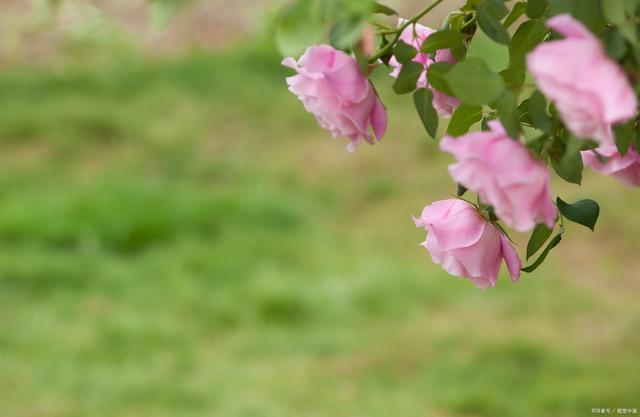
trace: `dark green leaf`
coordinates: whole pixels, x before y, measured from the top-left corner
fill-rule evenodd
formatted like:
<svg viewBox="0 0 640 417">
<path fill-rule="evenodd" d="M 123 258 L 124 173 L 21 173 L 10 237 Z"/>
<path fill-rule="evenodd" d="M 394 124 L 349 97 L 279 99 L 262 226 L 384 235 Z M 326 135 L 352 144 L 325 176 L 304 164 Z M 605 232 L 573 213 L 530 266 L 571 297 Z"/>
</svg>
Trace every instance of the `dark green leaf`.
<svg viewBox="0 0 640 417">
<path fill-rule="evenodd" d="M 512 90 L 505 90 L 497 103 L 497 107 L 499 119 L 508 135 L 512 138 L 517 140 L 519 138 L 520 130 L 520 126 L 518 118 L 517 104 L 518 94 Z"/>
<path fill-rule="evenodd" d="M 373 13 L 376 14 L 383 14 L 391 16 L 392 15 L 398 15 L 398 14 L 395 10 L 390 7 L 377 2 L 374 2 L 373 7 Z"/>
<path fill-rule="evenodd" d="M 410 93 L 416 89 L 417 82 L 421 74 L 424 70 L 424 66 L 418 62 L 409 61 L 404 64 L 398 76 L 393 85 L 394 91 L 398 94 Z"/>
<path fill-rule="evenodd" d="M 551 135 L 553 132 L 553 125 L 546 109 L 547 105 L 544 97 L 540 92 L 536 90 L 529 99 L 527 103 L 526 109 L 532 124 L 537 128 Z"/>
<path fill-rule="evenodd" d="M 460 184 L 457 184 L 457 188 L 456 195 L 460 197 L 464 195 L 468 190 L 467 188 Z"/>
<path fill-rule="evenodd" d="M 414 104 L 419 116 L 425 128 L 431 137 L 435 139 L 437 132 L 439 118 L 437 113 L 432 104 L 433 98 L 433 94 L 431 90 L 424 88 L 420 88 L 413 94 Z"/>
<path fill-rule="evenodd" d="M 548 6 L 547 0 L 528 0 L 526 12 L 527 16 L 533 19 L 541 17 L 544 13 Z"/>
<path fill-rule="evenodd" d="M 503 80 L 500 76 L 489 69 L 483 60 L 474 57 L 470 57 L 465 60 L 455 65 L 445 76 L 448 85 L 456 96 L 465 103 L 472 105 L 479 105 L 492 103 L 501 95 L 505 87 Z"/>
<path fill-rule="evenodd" d="M 464 34 L 450 30 L 442 30 L 432 34 L 426 38 L 422 45 L 422 51 L 428 53 L 432 53 L 440 49 L 449 49 L 461 46 L 465 38 Z"/>
<path fill-rule="evenodd" d="M 624 57 L 628 50 L 627 42 L 622 34 L 617 28 L 614 27 L 606 31 L 603 37 L 603 41 L 605 45 L 606 51 L 608 56 L 615 60 L 618 60 Z"/>
<path fill-rule="evenodd" d="M 503 28 L 507 29 L 520 17 L 524 14 L 527 8 L 527 2 L 521 2 L 523 1 L 515 3 L 512 10 L 507 17 L 503 23 Z"/>
<path fill-rule="evenodd" d="M 558 160 L 554 159 L 551 159 L 551 164 L 557 174 L 562 178 L 569 182 L 580 185 L 582 180 L 583 163 L 582 158 L 579 152 L 574 152 L 566 154 Z"/>
<path fill-rule="evenodd" d="M 557 234 L 550 242 L 533 264 L 521 269 L 521 271 L 528 273 L 532 272 L 540 266 L 544 261 L 548 255 L 550 251 L 554 248 L 561 242 L 562 238 L 562 234 Z"/>
<path fill-rule="evenodd" d="M 500 20 L 506 16 L 508 12 L 508 8 L 505 4 L 505 0 L 484 0 L 482 7 L 491 15 L 496 19 Z"/>
<path fill-rule="evenodd" d="M 568 13 L 582 22 L 593 31 L 599 32 L 604 24 L 604 18 L 602 12 L 602 2 L 616 2 L 621 0 L 548 0 L 551 7 L 552 16 L 553 15 Z"/>
<path fill-rule="evenodd" d="M 487 114 L 489 115 L 484 115 L 481 122 L 481 130 L 484 131 L 489 131 L 490 129 L 489 125 L 488 123 L 493 120 L 495 120 L 495 116 L 492 114 Z"/>
<path fill-rule="evenodd" d="M 545 224 L 538 224 L 534 229 L 527 244 L 526 255 L 527 260 L 541 248 L 550 236 L 552 233 L 553 229 L 548 228 Z"/>
<path fill-rule="evenodd" d="M 484 7 L 479 7 L 477 10 L 477 18 L 478 24 L 485 34 L 495 41 L 501 44 L 509 45 L 510 38 L 508 33 L 497 18 L 493 15 Z"/>
<path fill-rule="evenodd" d="M 556 203 L 561 214 L 569 220 L 587 227 L 593 231 L 598 218 L 600 209 L 598 203 L 590 199 L 580 200 L 572 204 L 567 203 L 558 197 Z"/>
<path fill-rule="evenodd" d="M 447 129 L 448 134 L 455 137 L 460 136 L 468 132 L 469 128 L 475 123 L 476 123 L 482 119 L 482 107 L 462 104 L 456 110 L 453 114 Z"/>
<path fill-rule="evenodd" d="M 509 66 L 512 71 L 516 71 L 524 74 L 524 63 L 526 54 L 538 45 L 545 37 L 548 32 L 548 28 L 543 20 L 531 20 L 525 22 L 519 26 L 514 35 L 509 48 L 509 52 L 510 62 Z"/>
<path fill-rule="evenodd" d="M 393 49 L 393 54 L 399 62 L 403 64 L 413 59 L 418 53 L 417 49 L 410 45 L 400 40 L 396 44 Z"/>
<path fill-rule="evenodd" d="M 631 119 L 631 121 L 624 124 L 613 125 L 613 131 L 614 133 L 616 146 L 620 155 L 624 156 L 628 151 L 631 144 L 634 140 L 635 132 L 634 125 L 635 121 Z"/>
<path fill-rule="evenodd" d="M 454 94 L 450 88 L 445 77 L 448 72 L 453 68 L 453 64 L 448 63 L 444 62 L 438 62 L 430 65 L 427 72 L 427 76 L 429 84 L 434 88 L 448 95 L 453 96 Z"/>
</svg>

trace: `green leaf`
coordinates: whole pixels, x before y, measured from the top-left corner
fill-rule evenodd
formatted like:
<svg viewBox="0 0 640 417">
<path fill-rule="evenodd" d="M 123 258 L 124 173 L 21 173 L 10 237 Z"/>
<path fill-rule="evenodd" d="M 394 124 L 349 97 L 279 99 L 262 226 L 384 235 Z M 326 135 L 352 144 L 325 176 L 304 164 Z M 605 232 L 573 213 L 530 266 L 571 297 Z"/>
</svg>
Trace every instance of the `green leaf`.
<svg viewBox="0 0 640 417">
<path fill-rule="evenodd" d="M 454 66 L 445 76 L 448 85 L 451 89 L 456 97 L 465 103 L 472 105 L 478 105 L 489 104 L 495 101 L 501 95 L 505 88 L 504 82 L 500 76 L 489 69 L 483 60 L 474 57 L 470 57 Z"/>
<path fill-rule="evenodd" d="M 468 132 L 471 126 L 482 119 L 482 107 L 465 104 L 461 104 L 455 111 L 452 116 L 447 129 L 448 134 L 455 137 L 460 136 Z"/>
<path fill-rule="evenodd" d="M 393 54 L 399 62 L 403 64 L 413 59 L 418 53 L 417 49 L 401 40 L 396 43 L 393 49 Z"/>
<path fill-rule="evenodd" d="M 562 215 L 569 220 L 587 227 L 593 231 L 598 218 L 600 209 L 598 203 L 590 199 L 580 200 L 572 204 L 567 203 L 558 197 L 556 200 L 557 207 Z"/>
<path fill-rule="evenodd" d="M 582 180 L 583 163 L 582 158 L 579 152 L 574 152 L 566 154 L 558 160 L 551 158 L 551 164 L 556 173 L 562 178 L 568 182 L 580 185 Z"/>
<path fill-rule="evenodd" d="M 468 190 L 467 188 L 460 184 L 457 184 L 457 188 L 456 195 L 459 197 L 463 196 Z"/>
<path fill-rule="evenodd" d="M 398 12 L 396 11 L 392 8 L 383 4 L 374 1 L 373 6 L 373 13 L 376 14 L 384 14 L 390 16 L 394 15 L 398 15 Z"/>
<path fill-rule="evenodd" d="M 432 104 L 433 98 L 433 94 L 431 90 L 424 88 L 420 88 L 413 94 L 414 104 L 419 116 L 425 128 L 431 137 L 435 139 L 437 132 L 439 119 L 436 111 Z"/>
<path fill-rule="evenodd" d="M 520 127 L 517 106 L 518 95 L 516 91 L 512 90 L 505 90 L 497 103 L 497 107 L 499 119 L 508 135 L 512 138 L 518 140 L 520 132 Z"/>
<path fill-rule="evenodd" d="M 548 239 L 554 230 L 549 228 L 544 224 L 538 224 L 534 229 L 530 237 L 527 245 L 526 254 L 526 258 L 527 260 L 541 248 Z"/>
<path fill-rule="evenodd" d="M 317 0 L 297 0 L 281 10 L 277 23 L 275 36 L 278 48 L 282 55 L 298 57 L 310 45 L 318 43 L 322 38 L 324 32 L 324 28 L 321 2 Z"/>
<path fill-rule="evenodd" d="M 431 64 L 427 70 L 427 78 L 430 85 L 436 89 L 448 95 L 453 96 L 454 94 L 447 82 L 446 78 L 446 74 L 453 68 L 453 64 L 445 62 L 437 62 L 432 64 Z"/>
<path fill-rule="evenodd" d="M 565 13 L 569 13 L 575 18 L 582 22 L 593 31 L 599 32 L 605 23 L 602 11 L 602 3 L 616 2 L 621 0 L 548 0 L 551 7 L 551 14 L 556 15 Z"/>
<path fill-rule="evenodd" d="M 515 3 L 512 10 L 506 18 L 503 24 L 503 28 L 507 29 L 519 18 L 524 14 L 527 8 L 527 2 L 521 2 L 523 1 Z"/>
<path fill-rule="evenodd" d="M 526 109 L 532 124 L 537 128 L 551 135 L 553 132 L 553 124 L 546 110 L 547 104 L 544 96 L 537 90 L 532 94 L 527 103 Z"/>
<path fill-rule="evenodd" d="M 484 33 L 492 39 L 500 44 L 509 45 L 510 41 L 509 34 L 496 17 L 488 11 L 486 7 L 478 7 L 477 12 L 477 20 L 478 24 Z"/>
<path fill-rule="evenodd" d="M 364 25 L 366 21 L 365 19 L 354 16 L 350 16 L 344 18 L 338 19 L 332 26 L 330 30 L 330 44 L 338 49 L 349 49 L 357 42 L 361 39 Z"/>
<path fill-rule="evenodd" d="M 488 67 L 494 72 L 498 73 L 508 67 L 509 63 L 509 52 L 506 46 L 495 42 L 488 37 L 483 31 L 476 31 L 468 45 L 468 51 L 467 58 L 474 57 L 484 60 Z"/>
<path fill-rule="evenodd" d="M 548 32 L 548 29 L 544 20 L 529 20 L 520 25 L 514 34 L 509 50 L 511 60 L 518 58 L 524 59 L 524 56 L 538 45 L 544 38 Z"/>
<path fill-rule="evenodd" d="M 603 14 L 606 19 L 617 26 L 619 32 L 635 45 L 638 46 L 638 41 L 635 22 L 636 11 L 640 5 L 640 0 L 618 0 L 612 1 L 608 0 L 602 2 Z"/>
<path fill-rule="evenodd" d="M 397 94 L 404 94 L 412 92 L 416 89 L 417 82 L 421 74 L 424 70 L 424 66 L 417 62 L 410 61 L 405 63 L 404 63 L 400 72 L 392 87 Z"/>
<path fill-rule="evenodd" d="M 513 36 L 509 49 L 509 57 L 508 80 L 511 80 L 516 86 L 522 83 L 524 79 L 525 69 L 525 58 L 526 54 L 538 45 L 544 39 L 548 32 L 548 28 L 543 20 L 529 20 L 520 25 Z"/>
<path fill-rule="evenodd" d="M 500 20 L 505 17 L 508 13 L 508 9 L 505 4 L 505 0 L 484 0 L 482 7 L 491 15 L 496 19 Z"/>
<path fill-rule="evenodd" d="M 614 1 L 606 0 L 602 2 L 602 10 L 605 18 L 609 21 L 617 25 L 625 22 L 635 15 L 636 10 L 640 4 L 640 1 L 636 0 L 616 0 Z"/>
<path fill-rule="evenodd" d="M 547 246 L 540 255 L 534 262 L 534 263 L 526 267 L 521 269 L 521 271 L 528 273 L 532 272 L 538 268 L 544 261 L 548 255 L 550 251 L 554 248 L 561 242 L 563 234 L 559 233 L 551 240 Z"/>
<path fill-rule="evenodd" d="M 615 143 L 618 151 L 623 157 L 627 153 L 631 144 L 634 140 L 635 132 L 634 125 L 635 121 L 632 120 L 624 124 L 618 124 L 613 126 L 613 130 L 615 138 Z"/>
<path fill-rule="evenodd" d="M 607 54 L 610 57 L 614 60 L 618 60 L 623 58 L 626 54 L 628 50 L 628 46 L 626 41 L 621 31 L 614 27 L 610 28 L 612 29 L 606 31 L 603 36 L 603 42 L 604 42 Z"/>
<path fill-rule="evenodd" d="M 544 13 L 548 7 L 548 3 L 547 0 L 528 0 L 526 11 L 527 16 L 534 19 L 541 17 Z"/>
<path fill-rule="evenodd" d="M 432 34 L 426 38 L 422 45 L 422 51 L 426 53 L 432 53 L 440 49 L 450 49 L 458 47 L 462 44 L 465 39 L 465 34 L 445 29 Z"/>
</svg>

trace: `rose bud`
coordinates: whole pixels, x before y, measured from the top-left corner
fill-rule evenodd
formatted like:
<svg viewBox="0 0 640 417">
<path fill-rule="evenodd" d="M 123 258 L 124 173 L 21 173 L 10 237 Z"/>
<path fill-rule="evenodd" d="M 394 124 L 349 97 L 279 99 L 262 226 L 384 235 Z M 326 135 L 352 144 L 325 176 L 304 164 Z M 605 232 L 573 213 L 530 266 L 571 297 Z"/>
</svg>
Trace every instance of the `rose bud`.
<svg viewBox="0 0 640 417">
<path fill-rule="evenodd" d="M 357 61 L 352 57 L 327 45 L 310 46 L 300 59 L 286 58 L 281 64 L 296 70 L 298 74 L 287 78 L 288 89 L 299 97 L 307 111 L 314 114 L 320 126 L 330 131 L 334 138 L 340 136 L 349 138 L 351 141 L 348 147 L 349 152 L 355 150 L 356 145 L 364 140 L 371 144 L 375 143 L 371 131 L 378 140 L 382 138 L 387 126 L 387 116 L 386 111 L 369 80 L 361 73 Z"/>
<path fill-rule="evenodd" d="M 507 237 L 503 235 L 497 227 L 481 216 L 475 207 L 465 201 L 457 199 L 449 199 L 435 202 L 425 207 L 420 218 L 413 218 L 417 227 L 424 227 L 427 232 L 426 241 L 422 244 L 429 252 L 434 262 L 441 265 L 451 275 L 470 279 L 475 285 L 481 288 L 492 287 L 496 285 L 502 263 L 504 259 L 513 282 L 518 281 L 522 262 Z"/>
</svg>

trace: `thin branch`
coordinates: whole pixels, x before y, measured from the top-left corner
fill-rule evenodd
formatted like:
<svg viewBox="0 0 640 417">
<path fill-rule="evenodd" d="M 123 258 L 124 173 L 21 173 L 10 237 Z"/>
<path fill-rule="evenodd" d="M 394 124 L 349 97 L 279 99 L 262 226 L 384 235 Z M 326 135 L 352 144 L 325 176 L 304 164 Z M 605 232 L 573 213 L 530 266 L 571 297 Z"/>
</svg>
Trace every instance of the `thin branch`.
<svg viewBox="0 0 640 417">
<path fill-rule="evenodd" d="M 386 45 L 375 54 L 369 58 L 369 63 L 373 64 L 374 63 L 383 56 L 390 52 L 394 46 L 398 41 L 403 31 L 412 24 L 415 24 L 417 21 L 428 13 L 444 0 L 436 0 L 429 6 L 412 18 L 408 20 L 395 31 L 396 35 L 394 36 L 393 40 Z"/>
</svg>

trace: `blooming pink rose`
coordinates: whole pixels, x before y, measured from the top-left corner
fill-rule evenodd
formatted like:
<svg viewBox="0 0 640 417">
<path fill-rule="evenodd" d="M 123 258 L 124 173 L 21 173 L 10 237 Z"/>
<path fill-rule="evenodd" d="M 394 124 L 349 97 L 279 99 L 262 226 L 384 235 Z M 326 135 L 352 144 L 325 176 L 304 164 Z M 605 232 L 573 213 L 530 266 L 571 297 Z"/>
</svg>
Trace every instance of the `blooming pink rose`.
<svg viewBox="0 0 640 417">
<path fill-rule="evenodd" d="M 522 263 L 515 250 L 509 241 L 499 230 L 496 226 L 490 223 L 481 216 L 473 205 L 458 199 L 449 199 L 435 202 L 425 207 L 419 219 L 413 218 L 417 227 L 423 227 L 428 231 L 426 241 L 422 244 L 429 252 L 434 262 L 440 264 L 449 273 L 455 276 L 468 278 L 477 286 L 482 288 L 495 286 L 503 259 L 504 259 L 513 282 L 519 279 Z"/>
<path fill-rule="evenodd" d="M 602 44 L 587 28 L 568 14 L 562 14 L 548 20 L 548 26 L 566 37 L 565 39 L 542 43 L 527 56 L 527 67 L 542 92 L 554 102 L 561 117 L 569 130 L 575 135 L 581 138 L 593 139 L 604 145 L 613 144 L 611 125 L 620 122 L 625 121 L 635 116 L 637 104 L 636 96 L 622 68 L 607 56 Z"/>
<path fill-rule="evenodd" d="M 447 136 L 442 139 L 440 145 L 441 149 L 454 155 L 458 162 L 449 166 L 449 171 L 454 180 L 470 190 L 478 193 L 482 201 L 493 206 L 498 217 L 509 226 L 521 231 L 531 230 L 537 223 L 544 223 L 550 227 L 554 226 L 557 210 L 552 201 L 550 185 L 550 175 L 545 165 L 533 157 L 523 144 L 510 138 L 498 121 L 490 121 L 488 131 L 469 133 L 457 138 Z"/>
<path fill-rule="evenodd" d="M 428 67 L 435 62 L 446 62 L 454 64 L 456 61 L 448 48 L 437 51 L 433 54 L 419 52 L 412 60 L 421 64 L 425 67 L 425 71 L 422 72 L 417 82 L 417 88 L 429 88 L 433 93 L 433 106 L 441 116 L 451 116 L 451 115 L 460 102 L 457 98 L 449 96 L 433 88 L 428 84 L 427 75 Z M 401 33 L 400 40 L 420 51 L 424 40 L 436 31 L 421 24 L 416 23 L 409 26 Z M 402 69 L 402 65 L 394 56 L 390 59 L 389 64 L 393 69 L 390 75 L 396 79 Z M 398 26 L 402 25 L 407 21 L 403 19 L 399 19 Z"/>
<path fill-rule="evenodd" d="M 299 74 L 287 78 L 288 89 L 299 97 L 307 111 L 314 114 L 320 126 L 330 131 L 334 138 L 338 136 L 348 137 L 351 141 L 348 147 L 349 151 L 353 151 L 358 143 L 364 139 L 371 144 L 375 143 L 370 132 L 371 127 L 378 141 L 384 135 L 387 125 L 387 114 L 372 85 L 360 71 L 358 64 L 354 58 L 327 45 L 310 46 L 297 62 L 292 58 L 287 58 L 282 62 L 285 66 L 295 69 Z"/>
<path fill-rule="evenodd" d="M 596 149 L 597 153 L 607 158 L 608 162 L 601 162 L 597 157 L 595 153 L 589 150 L 581 153 L 584 164 L 590 167 L 597 172 L 606 175 L 611 175 L 623 183 L 629 186 L 640 187 L 640 155 L 632 145 L 624 157 L 619 154 L 615 145 L 607 145 Z"/>
</svg>

